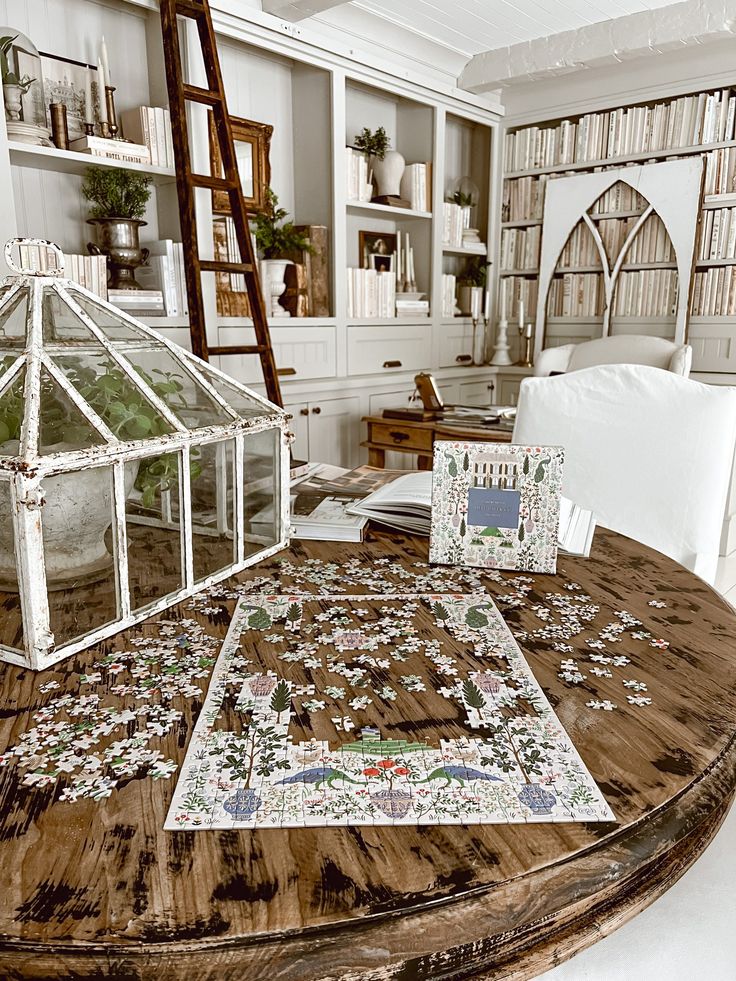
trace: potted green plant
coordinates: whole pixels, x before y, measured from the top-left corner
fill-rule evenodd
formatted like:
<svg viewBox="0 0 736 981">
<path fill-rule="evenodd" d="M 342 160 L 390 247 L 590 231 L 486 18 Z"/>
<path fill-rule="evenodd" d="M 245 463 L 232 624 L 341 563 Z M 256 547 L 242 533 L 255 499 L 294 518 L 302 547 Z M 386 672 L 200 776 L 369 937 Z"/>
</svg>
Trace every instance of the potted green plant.
<svg viewBox="0 0 736 981">
<path fill-rule="evenodd" d="M 86 172 L 81 193 L 91 204 L 89 223 L 96 227 L 97 244 L 87 244 L 91 254 L 107 254 L 110 274 L 109 289 L 140 289 L 133 271 L 147 259 L 149 250 L 140 248 L 139 237 L 139 228 L 147 223 L 142 220 L 151 192 L 152 179 L 149 175 L 115 167 L 89 167 Z"/>
<path fill-rule="evenodd" d="M 377 193 L 373 199 L 401 198 L 400 183 L 406 166 L 404 157 L 398 151 L 390 149 L 391 142 L 383 127 L 379 127 L 374 133 L 369 128 L 365 128 L 355 137 L 354 144 L 355 148 L 369 154 L 369 161 L 377 187 Z"/>
<path fill-rule="evenodd" d="M 36 79 L 26 75 L 20 76 L 15 72 L 11 71 L 8 59 L 8 54 L 18 35 L 6 36 L 0 37 L 0 75 L 2 79 L 3 93 L 6 114 L 6 118 L 10 120 L 20 120 L 22 108 L 22 98 L 29 90 Z"/>
<path fill-rule="evenodd" d="M 49 583 L 55 586 L 93 579 L 106 572 L 111 560 L 105 540 L 112 518 L 112 484 L 109 467 L 98 467 L 49 477 L 44 484 L 47 500 L 43 516 L 46 572 Z M 168 430 L 165 421 L 117 366 L 104 364 L 93 367 L 79 365 L 69 371 L 70 381 L 116 436 L 122 439 L 140 439 L 164 434 Z M 91 427 L 83 421 L 70 401 L 48 379 L 42 382 L 41 439 L 45 453 L 60 452 L 90 445 L 93 435 Z M 126 497 L 135 495 L 143 507 L 152 508 L 165 492 L 176 487 L 178 480 L 178 455 L 165 452 L 157 457 L 144 459 L 135 467 L 126 467 L 125 487 Z M 11 386 L 0 402 L 0 456 L 14 456 L 18 454 L 23 411 L 23 386 Z M 7 482 L 0 486 L 0 582 L 7 586 L 13 583 L 15 575 L 12 516 Z M 175 374 L 155 370 L 151 375 L 141 372 L 152 389 L 171 406 L 184 405 L 183 387 Z M 193 459 L 189 468 L 192 478 L 199 476 L 201 464 Z M 14 362 L 12 356 L 0 360 L 0 375 Z M 71 498 L 75 503 L 73 510 L 67 506 Z"/>
<path fill-rule="evenodd" d="M 465 270 L 458 279 L 458 305 L 462 315 L 468 316 L 472 314 L 473 306 L 473 296 L 476 295 L 476 309 L 481 307 L 483 299 L 483 295 L 487 282 L 487 261 L 484 256 L 473 257 L 467 262 Z"/>
<path fill-rule="evenodd" d="M 266 193 L 267 199 L 267 210 L 256 215 L 254 219 L 256 241 L 258 249 L 262 257 L 261 272 L 270 302 L 270 317 L 287 317 L 291 315 L 279 304 L 279 298 L 285 291 L 285 278 L 286 268 L 293 261 L 288 258 L 289 254 L 296 252 L 314 252 L 306 233 L 298 231 L 285 208 L 279 207 L 279 199 L 272 189 L 268 188 Z"/>
</svg>

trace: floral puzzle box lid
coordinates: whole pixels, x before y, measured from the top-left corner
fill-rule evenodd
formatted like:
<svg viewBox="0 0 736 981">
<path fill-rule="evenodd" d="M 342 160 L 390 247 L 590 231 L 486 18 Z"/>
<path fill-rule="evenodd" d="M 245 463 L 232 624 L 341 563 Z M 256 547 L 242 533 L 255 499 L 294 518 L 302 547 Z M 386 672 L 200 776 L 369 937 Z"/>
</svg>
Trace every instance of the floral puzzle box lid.
<svg viewBox="0 0 736 981">
<path fill-rule="evenodd" d="M 436 441 L 434 445 L 430 562 L 555 574 L 557 556 L 559 516 L 564 456 L 564 448 L 557 446 L 532 446 L 456 441 Z"/>
</svg>

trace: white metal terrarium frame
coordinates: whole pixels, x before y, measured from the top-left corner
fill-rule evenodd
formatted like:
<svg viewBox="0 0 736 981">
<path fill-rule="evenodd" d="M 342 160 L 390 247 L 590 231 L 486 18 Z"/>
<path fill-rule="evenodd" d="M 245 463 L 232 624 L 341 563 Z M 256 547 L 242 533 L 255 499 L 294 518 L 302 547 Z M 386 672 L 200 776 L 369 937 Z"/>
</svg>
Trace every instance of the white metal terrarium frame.
<svg viewBox="0 0 736 981">
<path fill-rule="evenodd" d="M 0 314 L 24 288 L 30 291 L 25 346 L 17 348 L 17 359 L 0 378 L 0 400 L 25 368 L 24 414 L 21 426 L 19 456 L 0 458 L 0 479 L 9 480 L 25 653 L 0 644 L 0 660 L 40 670 L 139 622 L 209 586 L 268 557 L 288 545 L 289 523 L 289 449 L 288 416 L 282 409 L 76 283 L 63 279 L 63 253 L 52 243 L 41 240 L 14 239 L 5 246 L 6 262 L 18 274 L 2 280 L 0 287 L 11 287 L 0 299 Z M 49 476 L 101 467 L 112 467 L 114 500 L 112 530 L 118 617 L 57 648 L 51 631 L 42 528 L 43 480 Z M 132 610 L 128 574 L 126 518 L 125 463 L 175 451 L 180 454 L 179 481 L 179 514 L 182 587 L 140 609 Z M 50 287 L 104 348 L 105 355 L 123 372 L 173 430 L 170 434 L 124 441 L 116 436 L 44 350 L 42 311 L 43 292 Z M 233 515 L 234 563 L 203 578 L 195 580 L 190 477 L 190 456 L 194 447 L 234 440 Z M 157 349 L 165 348 L 217 406 L 231 419 L 230 423 L 189 430 L 125 356 L 125 343 L 111 341 L 73 296 L 78 293 L 123 324 L 148 337 Z M 246 437 L 269 430 L 280 431 L 273 477 L 277 498 L 273 502 L 277 541 L 246 556 L 244 500 Z M 42 368 L 49 375 L 105 443 L 87 448 L 40 455 L 39 448 Z M 19 243 L 55 250 L 58 268 L 40 273 L 19 268 L 12 260 L 12 248 Z M 199 365 L 263 409 L 263 415 L 244 419 L 198 369 Z M 218 526 L 222 528 L 221 499 L 221 481 L 218 485 Z M 172 521 L 164 499 L 162 518 L 164 526 Z"/>
</svg>

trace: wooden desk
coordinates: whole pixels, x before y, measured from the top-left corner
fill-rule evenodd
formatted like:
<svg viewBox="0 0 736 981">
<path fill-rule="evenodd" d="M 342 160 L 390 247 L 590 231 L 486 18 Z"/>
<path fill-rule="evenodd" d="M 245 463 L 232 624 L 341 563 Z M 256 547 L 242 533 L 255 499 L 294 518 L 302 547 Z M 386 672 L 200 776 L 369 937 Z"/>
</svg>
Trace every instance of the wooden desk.
<svg viewBox="0 0 736 981">
<path fill-rule="evenodd" d="M 482 427 L 445 423 L 440 419 L 429 421 L 387 418 L 383 416 L 369 416 L 362 419 L 367 425 L 367 440 L 360 443 L 369 450 L 368 465 L 380 468 L 385 468 L 385 455 L 387 450 L 418 455 L 418 469 L 432 469 L 432 445 L 436 439 L 455 439 L 485 442 L 511 442 L 512 433 L 510 428 L 495 426 Z"/>
<path fill-rule="evenodd" d="M 540 628 L 539 607 L 574 580 L 600 609 L 566 654 L 554 650 L 554 637 L 521 643 L 529 663 L 620 823 L 293 829 L 253 832 L 162 831 L 175 780 L 128 775 L 106 799 L 62 802 L 60 785 L 23 787 L 19 767 L 1 754 L 34 727 L 33 714 L 65 692 L 94 696 L 118 710 L 131 700 L 110 690 L 131 678 L 104 667 L 102 681 L 88 678 L 102 654 L 136 650 L 134 639 L 158 634 L 149 622 L 41 674 L 6 666 L 0 667 L 0 795 L 0 978 L 101 978 L 214 981 L 470 977 L 521 980 L 535 976 L 616 928 L 666 890 L 703 851 L 724 818 L 736 785 L 736 613 L 708 585 L 671 561 L 621 536 L 598 530 L 590 560 L 562 558 L 558 576 L 532 576 L 527 604 L 503 606 L 511 576 L 486 584 L 514 631 Z M 249 572 L 265 591 L 322 589 L 307 559 L 359 558 L 365 570 L 384 558 L 396 564 L 378 566 L 387 592 L 409 588 L 397 573 L 427 559 L 427 540 L 374 534 L 361 546 L 296 542 L 286 554 L 299 581 L 280 573 L 277 558 Z M 625 636 L 611 650 L 631 658 L 631 677 L 645 680 L 653 704 L 645 709 L 629 706 L 620 680 L 597 677 L 586 667 L 592 653 L 585 637 L 594 636 L 623 609 L 640 619 L 655 638 L 668 638 L 668 650 Z M 202 699 L 180 696 L 170 704 L 183 714 L 169 734 L 148 745 L 180 764 Z M 213 637 L 225 636 L 233 601 L 210 601 L 207 610 L 195 611 L 188 602 L 159 618 L 196 620 Z M 319 573 L 332 591 L 365 592 L 337 563 Z M 559 677 L 561 657 L 578 658 L 588 678 L 578 686 Z M 593 711 L 585 703 L 608 697 L 619 705 L 616 711 Z"/>
</svg>

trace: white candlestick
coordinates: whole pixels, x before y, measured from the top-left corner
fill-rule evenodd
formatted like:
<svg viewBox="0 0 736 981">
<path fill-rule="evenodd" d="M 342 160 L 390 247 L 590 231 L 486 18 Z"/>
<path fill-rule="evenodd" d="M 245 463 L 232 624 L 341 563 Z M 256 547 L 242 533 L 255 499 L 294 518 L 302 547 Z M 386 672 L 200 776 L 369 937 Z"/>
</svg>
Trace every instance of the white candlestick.
<svg viewBox="0 0 736 981">
<path fill-rule="evenodd" d="M 506 320 L 506 294 L 505 285 L 503 281 L 501 281 L 500 288 L 500 320 Z"/>
<path fill-rule="evenodd" d="M 409 262 L 409 271 L 408 275 L 410 282 L 414 283 L 415 279 L 414 256 L 413 247 L 411 247 L 408 254 Z"/>
<path fill-rule="evenodd" d="M 472 288 L 471 293 L 471 316 L 473 320 L 479 319 L 480 315 L 481 302 L 480 297 L 480 288 Z"/>
<path fill-rule="evenodd" d="M 92 102 L 92 76 L 91 69 L 87 68 L 85 76 L 85 119 L 86 123 L 91 124 L 94 122 L 94 108 Z"/>
<path fill-rule="evenodd" d="M 397 234 L 397 241 L 396 252 L 397 258 L 396 263 L 396 269 L 397 281 L 400 281 L 402 277 L 402 261 L 401 238 L 401 233 L 400 230 Z"/>
<path fill-rule="evenodd" d="M 523 329 L 524 325 L 524 302 L 520 299 L 519 303 L 518 312 L 518 323 L 520 328 Z"/>
<path fill-rule="evenodd" d="M 487 288 L 485 292 L 484 304 L 484 308 L 483 313 L 484 319 L 489 319 L 490 315 L 490 290 Z"/>
<path fill-rule="evenodd" d="M 100 123 L 108 123 L 106 100 L 106 77 L 102 61 L 98 61 L 98 93 L 99 115 Z"/>
<path fill-rule="evenodd" d="M 111 80 L 107 49 L 104 34 L 101 39 L 100 50 L 100 61 L 104 68 L 106 84 L 111 86 Z"/>
<path fill-rule="evenodd" d="M 532 324 L 530 321 L 526 326 L 525 333 L 524 331 L 524 336 L 527 338 L 531 338 L 533 329 Z"/>
</svg>

